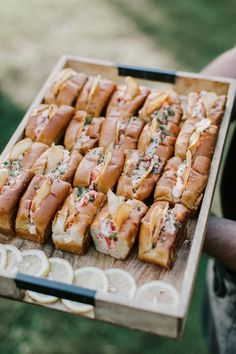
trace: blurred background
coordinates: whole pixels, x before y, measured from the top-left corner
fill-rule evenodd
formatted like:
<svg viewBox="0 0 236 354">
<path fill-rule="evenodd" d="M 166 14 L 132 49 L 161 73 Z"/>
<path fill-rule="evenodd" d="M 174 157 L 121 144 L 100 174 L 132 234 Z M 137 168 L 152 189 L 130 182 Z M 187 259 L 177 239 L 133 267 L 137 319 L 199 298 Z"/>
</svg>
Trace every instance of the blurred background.
<svg viewBox="0 0 236 354">
<path fill-rule="evenodd" d="M 44 0 L 37 1 L 1 0 L 0 23 L 0 46 L 1 50 L 0 61 L 0 149 L 2 150 L 21 118 L 60 56 L 64 54 L 72 54 L 110 60 L 122 63 L 167 68 L 197 72 L 217 55 L 235 45 L 236 31 L 235 24 L 236 8 L 233 0 L 218 2 L 211 0 L 167 0 L 163 1 L 153 0 Z M 89 353 L 130 354 L 134 353 L 203 354 L 207 353 L 201 321 L 201 311 L 205 282 L 206 259 L 202 257 L 185 332 L 183 338 L 179 341 L 170 340 L 151 335 L 56 312 L 30 305 L 25 305 L 0 298 L 0 353 L 9 354 Z M 217 193 L 214 202 L 214 211 L 219 214 L 221 210 Z"/>
</svg>

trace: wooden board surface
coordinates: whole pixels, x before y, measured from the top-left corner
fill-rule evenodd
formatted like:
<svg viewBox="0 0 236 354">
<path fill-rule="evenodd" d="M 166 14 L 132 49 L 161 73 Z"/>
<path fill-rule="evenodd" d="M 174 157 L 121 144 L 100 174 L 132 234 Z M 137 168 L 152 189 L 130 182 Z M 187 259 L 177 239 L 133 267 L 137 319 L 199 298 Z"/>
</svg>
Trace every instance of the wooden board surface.
<svg viewBox="0 0 236 354">
<path fill-rule="evenodd" d="M 50 241 L 42 245 L 15 237 L 10 238 L 0 234 L 0 243 L 12 243 L 22 250 L 34 248 L 42 249 L 48 257 L 61 257 L 67 259 L 72 265 L 74 269 L 84 266 L 95 266 L 102 269 L 115 268 L 126 269 L 135 279 L 139 287 L 145 282 L 159 279 L 172 284 L 177 290 L 180 296 L 180 307 L 174 311 L 167 308 L 136 304 L 132 301 L 120 298 L 111 294 L 103 294 L 97 293 L 96 298 L 95 318 L 102 320 L 148 331 L 171 337 L 177 337 L 183 329 L 184 319 L 187 313 L 201 251 L 216 180 L 234 100 L 236 88 L 234 81 L 220 78 L 211 78 L 189 73 L 177 73 L 175 84 L 162 83 L 141 79 L 137 81 L 150 87 L 162 88 L 173 87 L 179 94 L 184 95 L 193 90 L 200 89 L 213 90 L 220 94 L 227 94 L 228 98 L 225 113 L 222 122 L 210 173 L 209 179 L 199 216 L 189 221 L 186 230 L 186 240 L 179 249 L 178 256 L 173 268 L 169 272 L 155 265 L 140 262 L 137 258 L 137 244 L 126 261 L 120 261 L 95 251 L 94 246 L 90 247 L 89 251 L 84 257 L 55 249 Z M 93 60 L 65 56 L 60 60 L 11 139 L 0 157 L 0 162 L 4 159 L 12 146 L 23 137 L 25 127 L 30 111 L 41 102 L 46 88 L 55 74 L 63 67 L 70 67 L 94 76 L 100 74 L 104 77 L 112 79 L 117 82 L 122 82 L 124 78 L 119 76 L 117 68 L 112 62 L 101 63 Z M 49 306 L 60 310 L 65 310 L 61 303 Z M 33 302 L 26 296 L 23 301 Z"/>
</svg>

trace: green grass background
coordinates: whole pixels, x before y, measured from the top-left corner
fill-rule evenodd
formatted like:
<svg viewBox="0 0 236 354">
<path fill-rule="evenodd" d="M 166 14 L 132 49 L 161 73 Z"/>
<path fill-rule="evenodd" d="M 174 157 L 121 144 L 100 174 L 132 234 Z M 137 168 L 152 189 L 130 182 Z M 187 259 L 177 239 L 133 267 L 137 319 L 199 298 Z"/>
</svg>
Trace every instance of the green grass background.
<svg viewBox="0 0 236 354">
<path fill-rule="evenodd" d="M 18 6 L 19 2 L 3 0 L 0 21 L 2 27 L 0 33 L 1 59 L 0 75 L 2 88 L 0 95 L 0 150 L 5 145 L 21 118 L 25 109 L 38 90 L 45 77 L 49 72 L 56 58 L 63 52 L 103 57 L 108 59 L 147 65 L 173 66 L 178 69 L 198 71 L 217 55 L 235 44 L 235 27 L 236 9 L 233 0 L 227 0 L 223 2 L 196 0 L 183 0 L 173 1 L 169 0 L 111 1 L 102 0 L 96 1 L 79 1 L 69 0 L 65 3 L 61 0 L 23 2 Z M 207 353 L 201 321 L 206 265 L 206 258 L 202 257 L 184 335 L 179 341 L 162 338 L 141 332 L 126 329 L 30 305 L 26 305 L 0 298 L 0 354 L 89 353 L 124 353 L 131 353 L 203 354 Z M 69 43 L 52 40 L 55 31 L 60 31 L 65 18 L 65 36 Z M 90 21 L 84 20 L 84 15 L 87 19 L 91 15 Z M 36 71 L 33 62 L 38 63 Z M 142 49 L 137 52 L 137 47 Z"/>
</svg>

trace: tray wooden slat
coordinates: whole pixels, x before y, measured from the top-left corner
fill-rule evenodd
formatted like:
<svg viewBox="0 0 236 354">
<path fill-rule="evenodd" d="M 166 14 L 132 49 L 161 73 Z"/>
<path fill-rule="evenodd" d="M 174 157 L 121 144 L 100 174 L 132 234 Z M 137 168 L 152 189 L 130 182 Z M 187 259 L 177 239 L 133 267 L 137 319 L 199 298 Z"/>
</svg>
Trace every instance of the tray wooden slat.
<svg viewBox="0 0 236 354">
<path fill-rule="evenodd" d="M 160 279 L 173 285 L 178 291 L 180 298 L 180 305 L 176 310 L 148 304 L 139 304 L 110 293 L 105 294 L 97 292 L 95 298 L 95 313 L 88 316 L 96 319 L 146 331 L 169 337 L 177 338 L 182 333 L 187 313 L 201 252 L 213 195 L 225 140 L 229 124 L 236 92 L 236 85 L 234 80 L 208 77 L 202 75 L 182 72 L 167 72 L 165 78 L 160 82 L 153 79 L 149 80 L 139 79 L 137 81 L 150 87 L 163 88 L 172 88 L 182 95 L 187 95 L 190 91 L 199 89 L 212 90 L 220 94 L 227 94 L 228 98 L 225 113 L 221 125 L 218 139 L 212 163 L 209 179 L 199 214 L 199 216 L 189 221 L 187 225 L 186 237 L 191 242 L 184 242 L 179 250 L 177 259 L 172 270 L 168 271 L 154 265 L 140 262 L 137 258 L 137 246 L 135 246 L 129 258 L 125 261 L 120 261 L 99 253 L 91 246 L 88 252 L 84 257 L 54 249 L 52 242 L 48 241 L 44 246 L 30 241 L 17 238 L 10 238 L 0 234 L 0 243 L 12 243 L 22 250 L 34 248 L 42 249 L 48 257 L 59 257 L 67 259 L 72 265 L 74 269 L 84 266 L 96 266 L 102 269 L 106 269 L 114 267 L 127 270 L 135 279 L 138 286 L 145 282 Z M 30 112 L 42 101 L 46 88 L 58 71 L 65 67 L 70 67 L 93 76 L 100 74 L 104 77 L 112 79 L 118 83 L 123 82 L 124 78 L 119 75 L 119 66 L 113 63 L 71 56 L 63 56 L 59 61 L 33 103 L 22 120 L 0 157 L 0 162 L 4 159 L 13 145 L 23 137 L 24 131 Z M 17 290 L 13 278 L 1 277 L 0 294 L 12 298 L 21 298 L 22 293 Z M 59 302 L 48 306 L 50 308 L 62 311 L 68 310 Z M 34 302 L 26 295 L 21 299 L 26 302 Z M 149 75 L 152 70 L 156 73 L 157 69 L 148 69 Z M 145 72 L 145 68 L 138 69 Z"/>
</svg>

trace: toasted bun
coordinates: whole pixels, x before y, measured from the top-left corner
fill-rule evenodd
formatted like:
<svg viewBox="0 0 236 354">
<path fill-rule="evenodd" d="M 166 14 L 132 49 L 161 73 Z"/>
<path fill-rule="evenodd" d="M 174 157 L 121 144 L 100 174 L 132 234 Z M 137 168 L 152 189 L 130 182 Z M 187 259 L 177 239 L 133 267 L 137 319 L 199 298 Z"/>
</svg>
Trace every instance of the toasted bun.
<svg viewBox="0 0 236 354">
<path fill-rule="evenodd" d="M 72 106 L 75 102 L 87 80 L 87 76 L 82 73 L 78 73 L 75 75 L 63 85 L 58 94 L 56 100 L 56 104 L 59 106 L 64 105 L 68 105 Z"/>
<path fill-rule="evenodd" d="M 77 73 L 74 69 L 70 78 L 67 78 L 63 84 L 63 81 L 60 87 L 59 86 L 58 92 L 55 92 L 54 87 L 58 82 L 62 73 L 61 71 L 58 75 L 58 76 L 55 81 L 49 88 L 46 93 L 44 99 L 44 103 L 49 104 L 56 104 L 59 106 L 64 104 L 65 105 L 73 105 L 81 90 L 87 80 L 87 76 L 85 74 L 81 73 Z M 69 69 L 64 69 L 67 70 Z"/>
<path fill-rule="evenodd" d="M 33 165 L 34 163 L 41 155 L 43 153 L 47 150 L 48 146 L 48 145 L 42 143 L 36 142 L 34 143 L 33 143 L 30 150 L 26 153 L 21 161 L 21 166 L 25 169 L 30 169 Z"/>
<path fill-rule="evenodd" d="M 28 170 L 21 173 L 15 180 L 11 187 L 4 187 L 0 194 L 0 232 L 7 234 L 14 234 L 15 228 L 15 219 L 19 201 L 24 192 L 34 175 L 34 173 Z"/>
<path fill-rule="evenodd" d="M 179 125 L 181 119 L 183 114 L 183 110 L 181 104 L 180 98 L 179 98 L 178 94 L 173 91 L 164 92 L 162 93 L 158 90 L 154 90 L 149 93 L 149 94 L 143 106 L 139 112 L 139 117 L 145 121 L 150 121 L 151 119 L 150 107 L 153 103 L 156 99 L 157 100 L 160 95 L 160 93 L 164 95 L 166 94 L 167 96 L 164 100 L 160 105 L 159 110 L 163 108 L 162 107 L 166 105 L 171 107 L 176 110 L 174 115 L 169 115 L 168 117 L 168 121 L 176 124 Z"/>
<path fill-rule="evenodd" d="M 59 107 L 57 111 L 47 122 L 43 129 L 37 134 L 36 132 L 38 127 L 37 122 L 38 117 L 41 115 L 41 112 L 36 113 L 32 113 L 28 121 L 26 128 L 25 135 L 33 140 L 44 143 L 50 145 L 58 140 L 64 132 L 72 117 L 74 113 L 74 109 L 73 107 L 63 105 L 63 106 Z M 39 110 L 47 106 L 45 105 L 40 105 Z"/>
<path fill-rule="evenodd" d="M 117 241 L 114 241 L 111 246 L 110 242 L 106 241 L 106 237 L 102 236 L 100 232 L 101 224 L 103 220 L 106 216 L 108 211 L 108 206 L 107 203 L 96 217 L 92 224 L 90 229 L 93 240 L 95 244 L 96 249 L 100 252 L 108 254 L 118 259 L 125 259 L 129 254 L 133 246 L 139 227 L 142 218 L 147 210 L 146 204 L 136 200 L 131 200 L 127 202 L 132 208 L 127 219 L 125 220 L 116 236 L 117 236 Z"/>
<path fill-rule="evenodd" d="M 110 97 L 114 91 L 116 87 L 115 83 L 109 80 L 105 79 L 100 79 L 93 77 L 89 77 L 88 81 L 84 86 L 77 100 L 76 105 L 76 110 L 85 110 L 89 116 L 96 117 L 100 116 L 108 101 Z M 93 85 L 95 80 L 97 80 L 97 84 L 94 90 L 93 89 Z M 91 96 L 90 92 L 91 88 L 93 91 L 92 97 Z"/>
<path fill-rule="evenodd" d="M 147 96 L 150 91 L 147 87 L 139 87 L 139 93 L 135 95 L 131 98 L 127 98 L 125 97 L 126 91 L 126 87 L 122 86 L 118 86 L 117 90 L 114 93 L 108 105 L 106 112 L 106 116 L 118 117 L 125 118 L 125 119 L 133 116 L 137 113 L 139 109 L 143 104 Z"/>
<path fill-rule="evenodd" d="M 72 237 L 66 228 L 60 231 L 61 227 L 57 225 L 59 225 L 61 216 L 61 212 L 65 206 L 70 209 L 76 208 L 73 204 L 73 200 L 69 195 L 68 197 L 63 205 L 61 210 L 59 210 L 54 220 L 53 227 L 53 236 L 52 234 L 53 241 L 56 247 L 60 249 L 80 254 L 85 254 L 88 249 L 90 243 L 89 228 L 95 216 L 99 211 L 104 203 L 106 199 L 106 197 L 103 193 L 97 192 L 97 196 L 95 200 L 91 202 L 84 206 L 80 206 L 75 215 L 73 219 L 73 223 L 72 227 L 76 230 Z M 75 188 L 72 193 L 77 193 L 77 188 Z"/>
<path fill-rule="evenodd" d="M 42 184 L 45 181 L 46 177 L 42 176 L 35 176 L 30 185 L 29 188 L 24 195 L 21 200 L 18 212 L 16 226 L 17 235 L 24 238 L 41 243 L 43 243 L 46 241 L 51 229 L 51 223 L 57 211 L 60 207 L 68 194 L 70 190 L 70 184 L 66 182 L 55 180 L 57 181 L 52 181 L 50 192 L 42 201 L 38 209 L 33 213 L 33 217 L 34 223 L 36 227 L 36 233 L 30 233 L 27 225 L 28 221 L 26 217 L 27 212 L 29 212 L 30 204 L 29 202 L 32 201 L 35 195 L 36 191 Z"/>
<path fill-rule="evenodd" d="M 83 142 L 78 146 L 76 144 L 77 139 L 81 129 L 82 129 L 81 124 L 82 119 L 85 119 L 87 113 L 83 111 L 77 111 L 74 117 L 70 123 L 67 129 L 65 134 L 64 143 L 65 147 L 69 150 L 75 149 L 84 155 L 85 154 L 90 150 L 96 146 L 98 142 L 99 135 L 104 119 L 105 118 L 101 117 L 92 118 L 86 133 L 88 140 L 87 140 Z"/>
<path fill-rule="evenodd" d="M 96 189 L 106 194 L 109 189 L 113 189 L 117 181 L 121 174 L 124 163 L 124 155 L 121 149 L 117 148 L 115 148 L 113 152 L 112 157 L 107 167 L 98 182 Z"/>
<path fill-rule="evenodd" d="M 102 126 L 99 138 L 99 146 L 106 148 L 112 143 L 114 142 L 115 143 L 116 142 L 116 138 L 117 124 L 119 120 L 119 117 L 111 116 L 107 116 Z"/>
<path fill-rule="evenodd" d="M 138 258 L 142 261 L 159 265 L 168 269 L 171 268 L 178 244 L 178 240 L 181 235 L 185 224 L 189 215 L 189 210 L 181 204 L 176 204 L 173 209 L 176 222 L 182 227 L 175 227 L 174 233 L 169 234 L 168 229 L 161 229 L 156 242 L 153 246 L 153 241 L 149 226 L 151 214 L 154 208 L 159 207 L 163 209 L 168 205 L 167 202 L 156 202 L 148 211 L 148 212 L 143 219 L 142 222 L 139 235 L 139 253 Z"/>
<path fill-rule="evenodd" d="M 75 173 L 73 184 L 74 187 L 80 186 L 83 187 L 87 187 L 90 185 L 90 181 L 91 175 L 97 164 L 99 157 L 97 154 L 94 154 L 94 151 L 103 151 L 103 149 L 101 148 L 96 148 L 96 150 L 94 149 L 84 156 Z"/>
<path fill-rule="evenodd" d="M 50 145 L 54 142 L 59 141 L 57 140 L 61 137 L 69 123 L 74 113 L 74 108 L 69 106 L 62 105 L 58 110 L 56 114 L 51 118 L 45 127 L 38 136 L 36 140 L 44 143 Z"/>
<path fill-rule="evenodd" d="M 199 156 L 204 156 L 211 160 L 214 152 L 215 146 L 217 140 L 218 132 L 219 128 L 215 125 L 211 125 L 208 131 L 203 132 L 199 141 L 198 147 L 194 156 L 194 157 Z"/>
<path fill-rule="evenodd" d="M 144 179 L 138 187 L 138 188 L 134 190 L 131 178 L 125 175 L 121 175 L 121 176 L 118 181 L 117 189 L 116 194 L 119 195 L 123 195 L 127 198 L 131 199 L 135 198 L 141 201 L 142 201 L 148 198 L 152 192 L 158 179 L 161 176 L 157 175 L 149 174 L 149 176 Z"/>
</svg>

